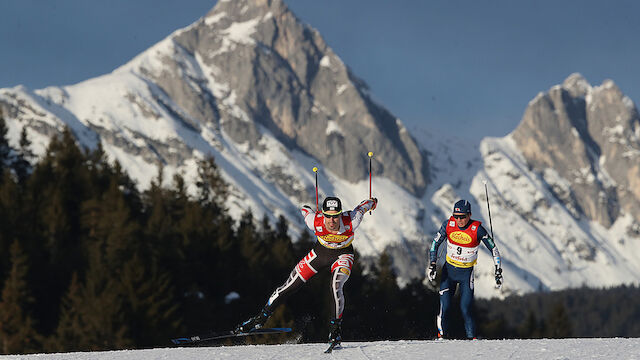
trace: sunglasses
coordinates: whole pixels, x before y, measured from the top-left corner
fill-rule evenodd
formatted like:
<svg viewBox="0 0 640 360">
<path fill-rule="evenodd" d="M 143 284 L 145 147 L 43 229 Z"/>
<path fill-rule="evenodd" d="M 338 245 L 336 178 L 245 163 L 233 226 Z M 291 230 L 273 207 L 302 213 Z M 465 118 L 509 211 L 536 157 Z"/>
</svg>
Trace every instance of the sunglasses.
<svg viewBox="0 0 640 360">
<path fill-rule="evenodd" d="M 329 218 L 337 218 L 342 215 L 340 214 L 329 214 L 323 213 L 324 217 Z"/>
<path fill-rule="evenodd" d="M 456 219 L 464 219 L 469 215 L 465 214 L 463 215 L 454 215 L 452 216 Z"/>
</svg>

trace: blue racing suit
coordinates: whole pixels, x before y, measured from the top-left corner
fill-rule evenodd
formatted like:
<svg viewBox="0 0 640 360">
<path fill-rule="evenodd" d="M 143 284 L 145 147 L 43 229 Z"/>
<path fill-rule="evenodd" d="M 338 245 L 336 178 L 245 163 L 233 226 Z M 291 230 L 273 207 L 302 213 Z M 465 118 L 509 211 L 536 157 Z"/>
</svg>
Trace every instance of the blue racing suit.
<svg viewBox="0 0 640 360">
<path fill-rule="evenodd" d="M 448 320 L 451 300 L 456 290 L 456 285 L 459 285 L 461 298 L 460 303 L 467 338 L 473 339 L 476 335 L 475 330 L 475 321 L 473 312 L 474 290 L 474 279 L 473 268 L 476 263 L 479 245 L 481 241 L 492 253 L 495 266 L 500 268 L 500 254 L 493 240 L 480 222 L 470 219 L 465 227 L 458 227 L 453 217 L 443 222 L 435 236 L 429 251 L 430 262 L 435 262 L 437 258 L 437 252 L 440 245 L 447 239 L 447 250 L 446 261 L 442 270 L 440 289 L 440 311 L 437 318 L 439 337 L 448 337 Z"/>
</svg>

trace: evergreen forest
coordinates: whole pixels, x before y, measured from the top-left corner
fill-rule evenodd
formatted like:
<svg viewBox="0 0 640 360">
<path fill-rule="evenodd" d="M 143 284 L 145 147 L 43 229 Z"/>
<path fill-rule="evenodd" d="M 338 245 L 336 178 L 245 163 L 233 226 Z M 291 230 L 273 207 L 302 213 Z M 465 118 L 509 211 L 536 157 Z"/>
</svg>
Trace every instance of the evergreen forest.
<svg viewBox="0 0 640 360">
<path fill-rule="evenodd" d="M 173 179 L 163 179 L 162 165 L 148 189 L 141 192 L 119 164 L 108 162 L 102 149 L 79 148 L 70 129 L 52 138 L 44 156 L 36 158 L 24 129 L 17 148 L 8 143 L 6 122 L 0 116 L 0 354 L 126 349 L 170 346 L 169 339 L 210 330 L 228 330 L 260 310 L 272 291 L 284 281 L 299 259 L 306 255 L 314 241 L 309 231 L 292 240 L 286 219 L 281 216 L 275 225 L 248 212 L 239 219 L 231 219 L 226 208 L 228 189 L 212 157 L 199 161 L 196 191 L 187 192 L 186 180 L 177 174 Z M 475 304 L 478 332 L 480 338 L 640 337 L 640 307 L 638 287 L 619 287 L 610 289 L 579 289 L 508 297 L 504 300 L 477 300 Z M 419 279 L 399 288 L 390 257 L 384 253 L 374 261 L 357 261 L 345 287 L 346 303 L 343 331 L 344 340 L 429 339 L 435 337 L 435 319 L 439 304 L 437 289 Z M 236 342 L 280 342 L 284 341 L 321 342 L 327 339 L 330 308 L 329 271 L 318 274 L 274 313 L 265 326 L 293 327 L 291 334 L 248 338 Z M 452 313 L 453 335 L 463 336 L 462 321 L 458 310 Z M 230 340 L 210 345 L 235 343 Z"/>
</svg>

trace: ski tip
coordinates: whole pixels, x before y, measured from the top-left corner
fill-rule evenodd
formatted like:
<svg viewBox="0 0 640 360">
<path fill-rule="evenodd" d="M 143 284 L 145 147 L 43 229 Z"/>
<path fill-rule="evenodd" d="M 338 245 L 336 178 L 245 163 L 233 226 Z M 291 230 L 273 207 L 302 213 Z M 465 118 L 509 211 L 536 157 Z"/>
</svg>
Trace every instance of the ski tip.
<svg viewBox="0 0 640 360">
<path fill-rule="evenodd" d="M 181 345 L 192 344 L 201 340 L 199 336 L 194 336 L 190 337 L 186 337 L 178 338 L 171 339 L 171 342 L 175 345 Z"/>
<path fill-rule="evenodd" d="M 292 330 L 292 328 L 272 328 L 275 330 L 283 332 L 291 332 Z"/>
<path fill-rule="evenodd" d="M 186 344 L 191 342 L 191 340 L 187 338 L 178 338 L 174 339 L 171 339 L 171 342 L 175 345 Z"/>
</svg>

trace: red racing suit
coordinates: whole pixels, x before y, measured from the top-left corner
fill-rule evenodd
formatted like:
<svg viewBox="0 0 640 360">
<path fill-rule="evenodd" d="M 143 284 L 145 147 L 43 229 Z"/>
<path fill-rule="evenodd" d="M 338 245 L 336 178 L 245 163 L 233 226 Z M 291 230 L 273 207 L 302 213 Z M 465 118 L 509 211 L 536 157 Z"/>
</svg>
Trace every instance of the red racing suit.
<svg viewBox="0 0 640 360">
<path fill-rule="evenodd" d="M 354 239 L 354 232 L 361 222 L 365 213 L 375 208 L 375 202 L 371 200 L 365 200 L 351 211 L 343 212 L 340 217 L 340 227 L 336 234 L 329 232 L 324 223 L 324 215 L 320 212 L 316 212 L 308 206 L 302 207 L 301 212 L 309 229 L 313 230 L 317 238 L 317 242 L 305 257 L 301 259 L 291 272 L 287 280 L 272 293 L 265 307 L 268 311 L 272 311 L 289 296 L 298 290 L 321 269 L 329 268 L 332 274 L 331 279 L 331 291 L 333 302 L 333 315 L 335 319 L 342 318 L 345 303 L 343 287 L 350 275 L 354 260 L 354 253 L 352 243 Z"/>
</svg>

